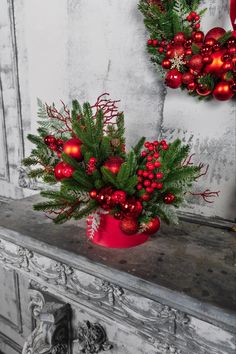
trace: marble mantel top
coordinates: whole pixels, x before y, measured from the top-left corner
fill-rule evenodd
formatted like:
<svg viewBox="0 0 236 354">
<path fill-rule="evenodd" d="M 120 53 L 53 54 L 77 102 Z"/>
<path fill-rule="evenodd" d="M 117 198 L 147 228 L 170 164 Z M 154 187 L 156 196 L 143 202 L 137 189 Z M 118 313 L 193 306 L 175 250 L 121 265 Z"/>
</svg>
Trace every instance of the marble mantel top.
<svg viewBox="0 0 236 354">
<path fill-rule="evenodd" d="M 0 238 L 9 235 L 11 241 L 28 248 L 39 251 L 52 257 L 82 265 L 89 264 L 91 273 L 97 271 L 99 275 L 113 279 L 113 281 L 134 289 L 142 294 L 146 294 L 151 298 L 166 298 L 167 302 L 179 301 L 181 307 L 185 307 L 196 313 L 199 311 L 217 319 L 223 313 L 229 315 L 227 322 L 236 327 L 236 320 L 235 316 L 236 308 L 236 233 L 221 229 L 183 221 L 177 226 L 168 226 L 163 224 L 160 231 L 145 244 L 131 249 L 107 249 L 92 244 L 85 235 L 84 223 L 69 222 L 62 225 L 55 225 L 41 213 L 32 210 L 32 204 L 39 200 L 39 196 L 35 196 L 21 200 L 0 200 Z"/>
</svg>

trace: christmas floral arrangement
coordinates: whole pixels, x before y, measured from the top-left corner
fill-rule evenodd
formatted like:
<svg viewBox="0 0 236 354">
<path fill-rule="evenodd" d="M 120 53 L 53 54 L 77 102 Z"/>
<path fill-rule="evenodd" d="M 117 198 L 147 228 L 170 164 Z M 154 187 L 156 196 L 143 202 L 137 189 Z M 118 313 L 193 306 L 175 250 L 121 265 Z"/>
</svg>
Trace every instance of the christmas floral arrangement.
<svg viewBox="0 0 236 354">
<path fill-rule="evenodd" d="M 127 238 L 135 240 L 135 236 L 142 238 L 136 243 L 141 243 L 151 234 L 155 233 L 159 229 L 160 223 L 160 218 L 168 223 L 177 221 L 176 210 L 183 202 L 192 185 L 202 174 L 203 165 L 194 165 L 189 156 L 189 146 L 183 145 L 179 139 L 167 144 L 165 140 L 148 142 L 142 137 L 130 151 L 126 153 L 125 142 L 124 116 L 117 108 L 117 101 L 113 101 L 103 94 L 99 97 L 94 105 L 86 103 L 81 107 L 77 100 L 73 101 L 71 110 L 62 102 L 62 110 L 57 110 L 55 105 L 50 106 L 39 101 L 39 126 L 37 135 L 30 134 L 28 138 L 35 146 L 30 156 L 24 159 L 23 163 L 29 170 L 29 177 L 34 178 L 40 178 L 45 184 L 60 186 L 41 191 L 42 197 L 48 197 L 47 201 L 39 203 L 34 206 L 35 210 L 42 210 L 57 223 L 62 223 L 72 218 L 77 220 L 86 217 L 88 221 L 88 237 L 94 240 L 99 233 L 102 218 L 108 220 L 111 228 L 108 232 L 113 232 L 114 243 L 120 232 L 125 235 L 133 235 Z M 200 193 L 191 193 L 200 195 L 206 200 L 217 193 L 207 191 Z M 128 246 L 134 245 L 129 241 Z M 119 230 L 115 232 L 114 226 Z"/>
<path fill-rule="evenodd" d="M 206 34 L 200 30 L 200 20 L 206 9 L 202 10 L 198 10 L 201 0 L 141 0 L 138 7 L 144 16 L 144 23 L 150 34 L 150 38 L 147 42 L 148 51 L 151 55 L 151 60 L 155 63 L 167 86 L 173 89 L 180 88 L 187 91 L 191 96 L 197 96 L 201 99 L 209 99 L 213 97 L 218 100 L 224 101 L 232 98 L 236 92 L 236 37 L 235 24 L 236 10 L 235 1 L 231 0 L 230 15 L 234 31 L 227 31 L 220 27 L 216 27 L 209 30 Z"/>
</svg>

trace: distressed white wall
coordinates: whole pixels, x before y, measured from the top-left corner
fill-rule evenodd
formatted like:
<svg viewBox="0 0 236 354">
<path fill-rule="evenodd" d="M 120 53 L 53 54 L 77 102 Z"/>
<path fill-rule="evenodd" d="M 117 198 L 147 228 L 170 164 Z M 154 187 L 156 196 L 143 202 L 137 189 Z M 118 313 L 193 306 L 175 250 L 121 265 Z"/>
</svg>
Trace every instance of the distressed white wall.
<svg viewBox="0 0 236 354">
<path fill-rule="evenodd" d="M 151 139 L 161 133 L 168 137 L 179 136 L 192 144 L 193 150 L 203 162 L 211 162 L 211 170 L 207 179 L 202 182 L 202 186 L 221 191 L 221 196 L 214 205 L 200 206 L 196 204 L 194 212 L 233 219 L 232 203 L 234 188 L 233 174 L 234 170 L 233 160 L 234 144 L 233 106 L 231 102 L 221 103 L 199 103 L 185 94 L 169 90 L 166 95 L 162 84 L 146 53 L 145 43 L 148 36 L 143 25 L 143 19 L 137 8 L 138 0 L 49 0 L 14 0 L 15 18 L 23 123 L 26 133 L 36 129 L 36 96 L 48 102 L 58 102 L 60 98 L 67 102 L 76 97 L 81 101 L 87 100 L 92 101 L 103 92 L 110 92 L 112 98 L 121 99 L 120 108 L 125 111 L 128 142 L 132 145 L 142 134 Z M 221 25 L 229 28 L 227 1 L 213 0 L 204 2 L 210 9 L 204 20 L 203 29 Z M 31 147 L 26 142 L 26 153 Z"/>
</svg>

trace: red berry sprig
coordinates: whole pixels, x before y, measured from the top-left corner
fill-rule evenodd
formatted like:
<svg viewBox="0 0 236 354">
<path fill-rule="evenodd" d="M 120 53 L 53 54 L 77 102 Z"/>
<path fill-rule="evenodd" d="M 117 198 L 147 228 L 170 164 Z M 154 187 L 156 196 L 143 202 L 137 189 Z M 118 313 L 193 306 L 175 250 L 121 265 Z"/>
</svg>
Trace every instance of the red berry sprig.
<svg viewBox="0 0 236 354">
<path fill-rule="evenodd" d="M 64 141 L 62 139 L 58 139 L 54 136 L 53 135 L 49 135 L 44 138 L 44 140 L 45 144 L 53 151 L 57 152 L 58 158 L 61 158 L 61 152 L 63 149 Z"/>
<path fill-rule="evenodd" d="M 92 174 L 96 169 L 96 165 L 97 159 L 95 157 L 91 157 L 89 160 L 88 164 L 87 162 L 87 167 L 86 172 L 88 175 L 92 175 Z"/>
<path fill-rule="evenodd" d="M 168 149 L 168 145 L 165 140 L 161 141 L 145 142 L 144 146 L 146 149 L 141 152 L 141 156 L 146 159 L 145 169 L 141 169 L 137 171 L 138 179 L 138 183 L 136 188 L 140 191 L 144 189 L 145 191 L 141 198 L 144 201 L 148 201 L 155 189 L 159 190 L 163 188 L 163 184 L 161 181 L 164 175 L 159 169 L 161 168 L 161 162 L 157 159 L 159 159 L 160 155 L 159 153 L 161 149 L 166 150 Z"/>
</svg>

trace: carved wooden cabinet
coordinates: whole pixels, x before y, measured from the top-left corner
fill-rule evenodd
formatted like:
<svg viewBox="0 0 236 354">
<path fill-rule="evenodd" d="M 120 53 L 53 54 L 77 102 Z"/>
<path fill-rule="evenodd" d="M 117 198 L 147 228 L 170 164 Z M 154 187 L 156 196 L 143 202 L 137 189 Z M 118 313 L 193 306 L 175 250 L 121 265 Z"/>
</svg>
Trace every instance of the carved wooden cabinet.
<svg viewBox="0 0 236 354">
<path fill-rule="evenodd" d="M 0 237 L 0 352 L 7 354 L 41 354 L 45 353 L 60 354 L 98 353 L 127 354 L 234 354 L 236 350 L 235 339 L 236 320 L 235 311 L 235 235 L 229 232 L 184 222 L 179 227 L 173 228 L 163 227 L 159 237 L 154 237 L 144 245 L 130 250 L 108 250 L 93 245 L 87 241 L 84 230 L 74 224 L 54 226 L 44 216 L 31 211 L 32 198 L 24 201 L 4 201 L 0 207 L 1 222 Z"/>
</svg>

